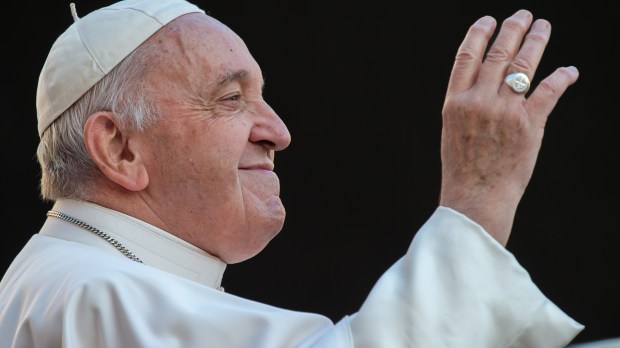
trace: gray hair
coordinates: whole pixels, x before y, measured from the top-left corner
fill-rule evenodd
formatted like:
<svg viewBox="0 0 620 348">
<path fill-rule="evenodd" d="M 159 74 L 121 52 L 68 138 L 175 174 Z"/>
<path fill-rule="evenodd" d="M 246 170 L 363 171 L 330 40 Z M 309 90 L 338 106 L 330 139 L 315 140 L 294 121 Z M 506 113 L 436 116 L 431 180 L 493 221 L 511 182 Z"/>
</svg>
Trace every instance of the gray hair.
<svg viewBox="0 0 620 348">
<path fill-rule="evenodd" d="M 61 115 L 50 126 L 42 135 L 37 151 L 37 156 L 41 169 L 40 193 L 43 199 L 52 201 L 62 198 L 71 198 L 88 199 L 92 196 L 94 183 L 101 177 L 101 173 L 90 157 L 84 142 L 84 125 L 91 114 L 101 111 L 112 111 L 120 125 L 143 131 L 161 118 L 161 114 L 150 98 L 144 78 L 158 55 L 154 53 L 152 45 L 143 44 L 130 54 Z"/>
</svg>

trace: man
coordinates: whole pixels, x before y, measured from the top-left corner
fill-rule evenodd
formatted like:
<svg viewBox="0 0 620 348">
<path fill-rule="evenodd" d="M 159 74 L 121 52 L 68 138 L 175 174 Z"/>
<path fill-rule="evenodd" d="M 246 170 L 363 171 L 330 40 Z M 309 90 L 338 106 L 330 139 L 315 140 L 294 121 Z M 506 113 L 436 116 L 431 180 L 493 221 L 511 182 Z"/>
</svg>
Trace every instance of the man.
<svg viewBox="0 0 620 348">
<path fill-rule="evenodd" d="M 282 227 L 285 215 L 274 170 L 274 153 L 287 148 L 291 136 L 280 118 L 262 98 L 263 74 L 241 39 L 226 26 L 184 0 L 126 0 L 80 17 L 72 6 L 75 22 L 55 41 L 40 76 L 37 101 L 42 197 L 56 202 L 39 234 L 35 235 L 16 258 L 0 283 L 0 347 L 563 347 L 583 328 L 546 298 L 505 248 L 517 207 L 532 174 L 547 117 L 566 88 L 578 79 L 576 68 L 559 68 L 524 97 L 550 35 L 549 23 L 522 9 L 506 20 L 485 57 L 484 53 L 497 22 L 485 16 L 472 25 L 459 50 L 450 80 L 443 113 L 442 156 L 442 182 L 440 205 L 415 237 L 407 253 L 380 278 L 359 311 L 334 323 L 322 315 L 281 309 L 226 294 L 220 286 L 225 265 L 246 260 L 260 252 Z"/>
</svg>

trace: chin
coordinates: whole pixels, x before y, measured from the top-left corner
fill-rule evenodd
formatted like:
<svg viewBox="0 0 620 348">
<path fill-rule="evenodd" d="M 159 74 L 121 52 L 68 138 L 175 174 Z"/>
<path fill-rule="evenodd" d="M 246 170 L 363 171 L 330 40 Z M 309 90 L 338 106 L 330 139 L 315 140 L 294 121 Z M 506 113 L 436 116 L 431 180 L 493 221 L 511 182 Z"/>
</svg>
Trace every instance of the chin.
<svg viewBox="0 0 620 348">
<path fill-rule="evenodd" d="M 265 202 L 262 208 L 252 217 L 247 218 L 249 229 L 255 231 L 255 235 L 263 236 L 261 239 L 266 241 L 265 245 L 280 232 L 283 227 L 286 215 L 286 211 L 279 196 L 274 196 Z"/>
<path fill-rule="evenodd" d="M 226 257 L 220 257 L 225 263 L 232 264 L 242 262 L 255 256 L 265 249 L 265 248 L 273 238 L 277 236 L 284 226 L 285 213 L 283 208 L 282 212 L 276 216 L 272 215 L 268 219 L 264 218 L 259 220 L 254 220 L 253 225 L 249 225 L 250 229 L 246 233 L 252 236 L 251 240 L 246 240 L 248 242 L 242 250 L 238 249 L 230 252 Z"/>
</svg>

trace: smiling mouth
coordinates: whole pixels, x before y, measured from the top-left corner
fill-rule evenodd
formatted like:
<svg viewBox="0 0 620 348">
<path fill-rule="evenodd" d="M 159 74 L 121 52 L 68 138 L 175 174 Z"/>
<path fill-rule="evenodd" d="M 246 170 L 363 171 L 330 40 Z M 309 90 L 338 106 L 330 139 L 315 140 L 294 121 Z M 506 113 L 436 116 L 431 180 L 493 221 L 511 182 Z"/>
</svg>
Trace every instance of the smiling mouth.
<svg viewBox="0 0 620 348">
<path fill-rule="evenodd" d="M 272 163 L 261 163 L 263 164 L 258 164 L 254 165 L 239 167 L 239 170 L 256 170 L 273 171 L 274 167 L 274 164 Z"/>
</svg>

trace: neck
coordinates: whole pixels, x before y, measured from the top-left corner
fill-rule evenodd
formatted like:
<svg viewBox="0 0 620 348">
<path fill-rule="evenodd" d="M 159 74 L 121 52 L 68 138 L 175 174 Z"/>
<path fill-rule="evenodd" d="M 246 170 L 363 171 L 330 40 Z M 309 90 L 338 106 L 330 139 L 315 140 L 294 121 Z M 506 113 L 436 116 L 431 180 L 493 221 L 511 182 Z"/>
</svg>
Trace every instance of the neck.
<svg viewBox="0 0 620 348">
<path fill-rule="evenodd" d="M 94 190 L 93 194 L 85 200 L 99 205 L 125 214 L 141 220 L 168 232 L 174 234 L 174 232 L 160 219 L 158 215 L 142 198 L 139 192 L 129 191 L 118 187 L 116 188 L 109 188 Z"/>
</svg>

